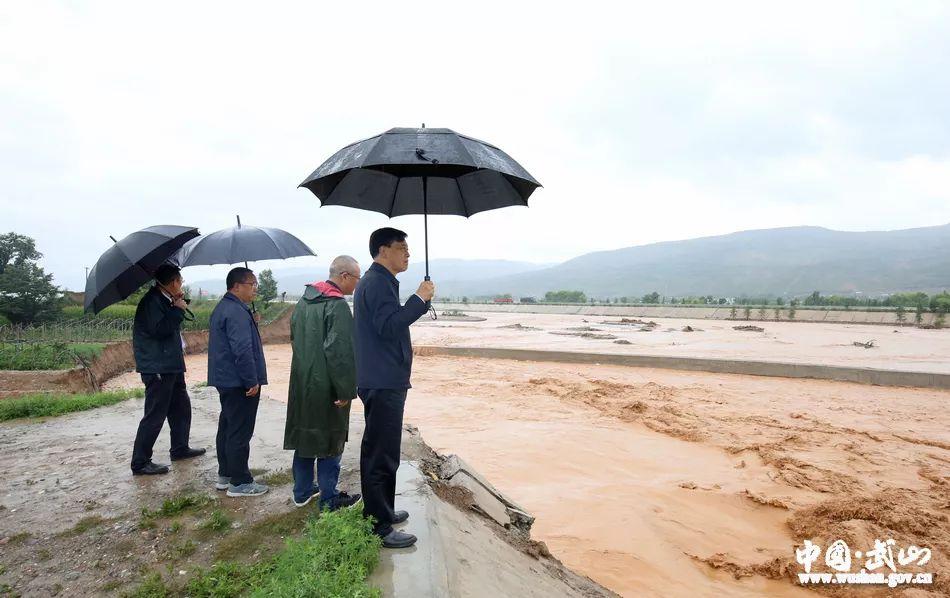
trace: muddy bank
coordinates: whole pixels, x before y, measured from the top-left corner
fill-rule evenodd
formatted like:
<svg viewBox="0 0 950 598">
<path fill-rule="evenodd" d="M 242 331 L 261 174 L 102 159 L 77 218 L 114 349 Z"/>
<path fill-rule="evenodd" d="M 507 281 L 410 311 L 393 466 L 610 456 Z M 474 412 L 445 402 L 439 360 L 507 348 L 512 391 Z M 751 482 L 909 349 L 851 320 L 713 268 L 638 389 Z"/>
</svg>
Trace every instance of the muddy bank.
<svg viewBox="0 0 950 598">
<path fill-rule="evenodd" d="M 271 492 L 256 499 L 230 499 L 212 489 L 217 474 L 213 443 L 218 411 L 217 393 L 211 388 L 192 388 L 192 445 L 210 449 L 205 457 L 172 464 L 172 472 L 166 476 L 132 477 L 128 468 L 132 441 L 143 403 L 142 399 L 43 421 L 13 421 L 0 424 L 0 587 L 27 596 L 122 595 L 151 573 L 162 574 L 168 586 L 181 588 L 200 566 L 206 568 L 215 561 L 256 562 L 278 551 L 286 538 L 299 532 L 313 508 L 297 509 L 291 504 L 290 452 L 281 450 L 286 406 L 278 401 L 262 400 L 251 450 L 251 464 L 259 478 L 273 486 Z M 503 526 L 486 514 L 495 510 L 493 495 L 477 497 L 442 473 L 446 459 L 432 451 L 416 432 L 405 431 L 397 505 L 410 510 L 411 518 L 405 528 L 427 541 L 410 550 L 384 552 L 371 581 L 387 596 L 479 596 L 483 587 L 493 587 L 499 596 L 610 596 L 610 592 L 563 567 L 519 527 Z M 359 493 L 358 458 L 363 418 L 354 410 L 350 438 L 343 456 L 340 489 Z M 198 503 L 175 515 L 143 517 L 142 508 L 156 512 L 165 499 L 198 496 Z M 167 461 L 168 437 L 163 433 L 155 448 L 156 460 Z"/>
</svg>

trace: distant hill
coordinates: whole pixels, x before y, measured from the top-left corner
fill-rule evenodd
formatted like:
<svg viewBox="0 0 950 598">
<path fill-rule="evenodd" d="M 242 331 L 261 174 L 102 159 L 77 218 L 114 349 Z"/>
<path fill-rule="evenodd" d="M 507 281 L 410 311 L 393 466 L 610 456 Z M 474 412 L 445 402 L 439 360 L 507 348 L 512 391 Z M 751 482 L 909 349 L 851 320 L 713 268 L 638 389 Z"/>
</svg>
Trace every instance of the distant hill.
<svg viewBox="0 0 950 598">
<path fill-rule="evenodd" d="M 744 231 L 725 235 L 652 244 L 587 254 L 545 269 L 458 283 L 437 279 L 440 295 L 469 296 L 509 293 L 515 296 L 543 296 L 547 290 L 581 290 L 594 297 L 637 297 L 655 291 L 665 296 L 712 295 L 721 296 L 806 295 L 817 289 L 824 294 L 861 292 L 868 295 L 910 290 L 932 292 L 950 288 L 950 224 L 939 226 L 891 231 L 845 232 L 816 227 L 797 227 Z"/>
</svg>

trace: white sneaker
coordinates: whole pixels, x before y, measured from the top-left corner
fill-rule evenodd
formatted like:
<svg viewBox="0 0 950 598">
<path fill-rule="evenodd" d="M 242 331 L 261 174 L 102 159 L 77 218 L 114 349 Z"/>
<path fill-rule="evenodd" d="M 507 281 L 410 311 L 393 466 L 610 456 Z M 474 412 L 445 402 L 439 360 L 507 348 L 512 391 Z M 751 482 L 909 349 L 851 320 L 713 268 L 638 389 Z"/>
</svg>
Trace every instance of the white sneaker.
<svg viewBox="0 0 950 598">
<path fill-rule="evenodd" d="M 227 490 L 230 484 L 230 478 L 225 476 L 218 476 L 217 481 L 215 484 L 215 489 L 220 491 Z"/>
<path fill-rule="evenodd" d="M 252 482 L 236 486 L 232 484 L 229 485 L 226 495 L 229 497 L 244 497 L 259 496 L 265 494 L 269 489 L 267 485 L 253 482 Z"/>
</svg>

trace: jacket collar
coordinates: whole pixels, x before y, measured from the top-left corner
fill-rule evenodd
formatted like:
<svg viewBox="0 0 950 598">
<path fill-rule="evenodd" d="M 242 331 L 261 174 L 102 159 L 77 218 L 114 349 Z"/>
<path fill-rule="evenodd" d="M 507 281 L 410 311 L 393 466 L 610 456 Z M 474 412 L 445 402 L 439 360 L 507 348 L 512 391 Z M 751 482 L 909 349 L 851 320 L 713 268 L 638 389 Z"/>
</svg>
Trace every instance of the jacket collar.
<svg viewBox="0 0 950 598">
<path fill-rule="evenodd" d="M 398 285 L 398 279 L 385 267 L 377 262 L 373 262 L 369 269 L 380 273 L 387 277 L 391 281 Z"/>
<path fill-rule="evenodd" d="M 251 311 L 246 304 L 238 298 L 231 292 L 226 292 L 222 299 L 223 300 L 227 299 L 228 300 L 236 302 L 249 312 Z"/>
</svg>

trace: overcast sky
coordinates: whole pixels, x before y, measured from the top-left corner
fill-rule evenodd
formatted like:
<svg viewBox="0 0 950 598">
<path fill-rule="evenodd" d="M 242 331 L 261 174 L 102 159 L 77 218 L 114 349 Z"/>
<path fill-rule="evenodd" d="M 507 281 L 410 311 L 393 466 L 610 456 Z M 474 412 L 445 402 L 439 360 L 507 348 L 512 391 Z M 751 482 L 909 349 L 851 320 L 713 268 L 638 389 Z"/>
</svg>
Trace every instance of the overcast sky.
<svg viewBox="0 0 950 598">
<path fill-rule="evenodd" d="M 342 252 L 368 263 L 367 234 L 391 222 L 382 215 L 336 207 L 322 208 L 311 192 L 295 187 L 337 148 L 396 126 L 445 126 L 504 148 L 542 183 L 527 208 L 510 208 L 465 218 L 430 218 L 431 256 L 556 262 L 591 251 L 767 227 L 815 225 L 844 230 L 880 230 L 950 223 L 950 3 L 939 2 L 645 3 L 391 2 L 152 3 L 48 2 L 34 0 L 0 5 L 0 232 L 11 230 L 34 237 L 58 285 L 83 288 L 83 273 L 116 238 L 152 224 L 188 224 L 207 232 L 232 225 L 238 212 L 245 223 L 286 228 L 308 242 L 325 260 Z M 415 258 L 422 258 L 422 217 L 401 217 L 390 223 L 409 232 Z M 188 279 L 208 278 L 204 269 L 185 272 Z M 317 263 L 298 260 L 280 267 Z"/>
</svg>

